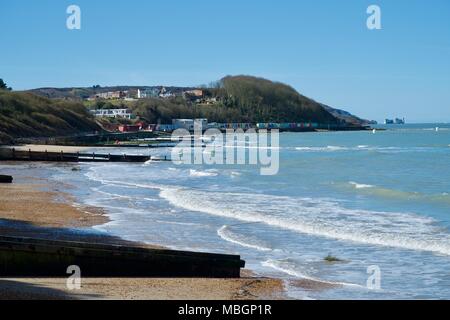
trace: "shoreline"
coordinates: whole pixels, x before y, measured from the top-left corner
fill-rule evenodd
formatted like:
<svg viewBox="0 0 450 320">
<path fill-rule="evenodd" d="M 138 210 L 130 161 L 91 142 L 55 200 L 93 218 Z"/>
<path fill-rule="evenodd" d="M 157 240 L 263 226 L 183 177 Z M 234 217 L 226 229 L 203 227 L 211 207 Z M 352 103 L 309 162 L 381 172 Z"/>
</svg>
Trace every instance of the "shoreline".
<svg viewBox="0 0 450 320">
<path fill-rule="evenodd" d="M 128 278 L 84 278 L 81 290 L 73 291 L 66 290 L 66 279 L 54 278 L 0 279 L 0 299 L 156 299 L 185 299 L 189 300 L 208 299 L 233 300 L 238 299 L 286 299 L 284 284 L 281 279 L 257 277 L 250 270 L 242 269 L 240 279 L 214 279 L 142 278 L 138 279 Z M 0 232 L 4 235 L 105 243 L 138 246 L 160 249 L 164 247 L 128 241 L 120 238 L 95 231 L 92 227 L 109 222 L 106 212 L 101 208 L 88 207 L 75 205 L 73 197 L 60 189 L 72 188 L 72 186 L 40 177 L 29 176 L 40 168 L 33 168 L 14 175 L 14 183 L 9 185 L 0 185 Z M 2 170 L 2 164 L 16 166 L 15 162 L 2 162 L 0 166 L 0 172 L 7 174 L 8 170 Z"/>
</svg>

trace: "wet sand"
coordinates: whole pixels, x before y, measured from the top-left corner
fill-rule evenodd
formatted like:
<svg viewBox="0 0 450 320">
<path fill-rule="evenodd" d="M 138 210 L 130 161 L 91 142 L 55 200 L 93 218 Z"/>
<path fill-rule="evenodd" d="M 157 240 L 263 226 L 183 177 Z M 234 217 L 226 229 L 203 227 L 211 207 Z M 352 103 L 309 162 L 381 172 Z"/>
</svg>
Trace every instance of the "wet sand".
<svg viewBox="0 0 450 320">
<path fill-rule="evenodd" d="M 243 270 L 241 279 L 163 279 L 147 278 L 143 279 L 123 278 L 82 278 L 82 290 L 71 291 L 66 288 L 66 278 L 12 279 L 0 279 L 0 299 L 186 299 L 190 300 L 205 299 L 280 299 L 285 298 L 283 281 L 279 279 L 261 278 L 254 276 L 249 270 Z M 108 219 L 101 208 L 83 207 L 74 207 L 72 197 L 60 191 L 71 187 L 58 182 L 48 181 L 44 178 L 37 178 L 33 176 L 33 170 L 40 170 L 36 169 L 25 170 L 19 175 L 15 175 L 13 184 L 4 185 L 0 184 L 0 234 L 65 240 L 88 241 L 133 245 L 143 245 L 138 243 L 130 243 L 119 238 L 93 232 L 90 227 L 107 222 Z M 0 162 L 0 173 L 8 174 L 7 170 L 3 169 Z"/>
</svg>

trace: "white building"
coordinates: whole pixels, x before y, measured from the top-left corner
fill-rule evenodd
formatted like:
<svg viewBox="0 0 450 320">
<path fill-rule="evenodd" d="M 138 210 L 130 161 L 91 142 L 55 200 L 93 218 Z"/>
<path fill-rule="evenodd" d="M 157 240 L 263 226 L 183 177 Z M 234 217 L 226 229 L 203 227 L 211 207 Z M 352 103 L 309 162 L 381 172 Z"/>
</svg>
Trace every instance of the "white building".
<svg viewBox="0 0 450 320">
<path fill-rule="evenodd" d="M 128 91 L 114 91 L 110 92 L 97 93 L 94 98 L 101 99 L 109 99 L 107 100 L 114 99 L 122 99 L 126 97 L 128 93 Z"/>
<path fill-rule="evenodd" d="M 164 87 L 162 87 L 161 91 L 160 89 L 159 97 L 162 98 L 166 99 L 168 98 L 175 97 L 175 94 L 169 91 Z"/>
<path fill-rule="evenodd" d="M 131 110 L 127 109 L 98 109 L 94 110 L 91 110 L 91 113 L 96 117 L 100 117 L 119 118 L 123 118 L 130 119 L 132 118 L 132 114 Z"/>
<path fill-rule="evenodd" d="M 137 98 L 140 99 L 151 98 L 155 98 L 159 96 L 160 92 L 161 91 L 157 88 L 151 88 L 149 89 L 143 89 L 145 90 L 138 89 L 137 94 Z"/>
</svg>

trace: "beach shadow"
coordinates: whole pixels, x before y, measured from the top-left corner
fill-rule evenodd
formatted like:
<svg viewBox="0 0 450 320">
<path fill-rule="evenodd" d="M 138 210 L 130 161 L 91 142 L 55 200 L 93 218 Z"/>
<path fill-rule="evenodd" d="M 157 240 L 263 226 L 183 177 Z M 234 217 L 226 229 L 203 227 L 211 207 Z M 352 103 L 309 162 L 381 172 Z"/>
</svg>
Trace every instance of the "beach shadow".
<svg viewBox="0 0 450 320">
<path fill-rule="evenodd" d="M 42 227 L 33 225 L 32 223 L 15 220 L 1 219 L 0 217 L 0 235 L 2 236 L 34 238 L 49 240 L 71 241 L 97 243 L 118 245 L 139 246 L 139 243 L 127 241 L 115 236 L 111 236 L 101 232 L 97 232 L 88 228 L 70 228 L 48 227 Z"/>
<path fill-rule="evenodd" d="M 47 287 L 30 283 L 23 281 L 19 281 L 7 279 L 7 280 L 0 279 L 0 300 L 68 300 L 91 299 L 97 299 L 102 297 L 96 295 L 84 295 L 70 294 L 62 290 Z"/>
</svg>

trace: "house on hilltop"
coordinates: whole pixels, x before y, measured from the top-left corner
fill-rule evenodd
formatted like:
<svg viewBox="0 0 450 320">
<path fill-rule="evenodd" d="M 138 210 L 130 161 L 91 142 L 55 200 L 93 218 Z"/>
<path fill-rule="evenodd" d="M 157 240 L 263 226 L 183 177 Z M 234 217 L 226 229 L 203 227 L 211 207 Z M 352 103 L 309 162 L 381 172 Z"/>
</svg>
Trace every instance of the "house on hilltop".
<svg viewBox="0 0 450 320">
<path fill-rule="evenodd" d="M 144 90 L 138 89 L 137 92 L 137 98 L 140 99 L 151 98 L 155 98 L 159 97 L 160 93 L 160 91 L 158 88 L 154 87 L 155 88 L 143 89 Z"/>
</svg>

